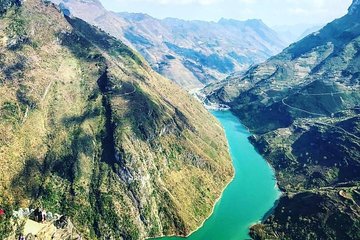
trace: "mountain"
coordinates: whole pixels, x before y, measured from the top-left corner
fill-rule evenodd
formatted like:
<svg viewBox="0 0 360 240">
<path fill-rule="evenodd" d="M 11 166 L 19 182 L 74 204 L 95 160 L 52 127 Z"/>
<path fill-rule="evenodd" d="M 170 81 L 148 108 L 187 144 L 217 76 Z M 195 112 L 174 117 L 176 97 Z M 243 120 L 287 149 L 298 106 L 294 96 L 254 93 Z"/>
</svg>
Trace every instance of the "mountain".
<svg viewBox="0 0 360 240">
<path fill-rule="evenodd" d="M 0 18 L 0 142 L 0 207 L 8 215 L 0 216 L 0 238 L 4 239 L 13 230 L 17 235 L 21 231 L 22 221 L 15 225 L 11 210 L 41 207 L 53 213 L 65 214 L 85 239 L 141 239 L 167 234 L 187 235 L 201 225 L 211 212 L 215 202 L 234 174 L 224 134 L 220 125 L 210 113 L 196 100 L 175 84 L 154 72 L 142 57 L 115 38 L 79 19 L 64 16 L 57 7 L 48 1 L 26 0 L 20 7 L 9 3 Z"/>
<path fill-rule="evenodd" d="M 328 24 L 320 30 L 291 45 L 281 53 L 265 62 L 252 67 L 244 73 L 235 74 L 222 82 L 208 87 L 204 90 L 208 102 L 215 102 L 228 105 L 241 120 L 255 134 L 251 139 L 256 148 L 275 169 L 279 185 L 284 193 L 273 213 L 263 223 L 253 226 L 251 235 L 256 239 L 360 239 L 360 234 L 360 84 L 360 0 L 355 0 L 351 6 L 347 15 Z"/>
<path fill-rule="evenodd" d="M 218 22 L 188 21 L 170 18 L 159 20 L 146 14 L 136 13 L 114 13 L 105 10 L 97 0 L 86 1 L 76 0 L 53 0 L 56 4 L 61 4 L 70 11 L 73 15 L 83 19 L 97 26 L 131 46 L 144 56 L 151 65 L 153 69 L 174 81 L 187 90 L 201 87 L 211 82 L 221 80 L 234 71 L 246 70 L 251 64 L 261 62 L 281 51 L 285 46 L 274 31 L 268 27 L 260 20 L 239 21 L 228 19 L 222 19 Z"/>
<path fill-rule="evenodd" d="M 320 25 L 308 24 L 297 24 L 293 25 L 283 25 L 273 26 L 272 29 L 277 32 L 278 36 L 288 45 L 289 45 L 300 40 L 308 35 L 321 29 L 325 24 L 324 25 L 318 24 Z"/>
<path fill-rule="evenodd" d="M 318 32 L 321 28 L 325 27 L 322 25 L 314 25 L 316 26 L 312 26 L 306 29 L 306 30 L 295 40 L 298 41 L 307 36 L 313 33 Z"/>
</svg>

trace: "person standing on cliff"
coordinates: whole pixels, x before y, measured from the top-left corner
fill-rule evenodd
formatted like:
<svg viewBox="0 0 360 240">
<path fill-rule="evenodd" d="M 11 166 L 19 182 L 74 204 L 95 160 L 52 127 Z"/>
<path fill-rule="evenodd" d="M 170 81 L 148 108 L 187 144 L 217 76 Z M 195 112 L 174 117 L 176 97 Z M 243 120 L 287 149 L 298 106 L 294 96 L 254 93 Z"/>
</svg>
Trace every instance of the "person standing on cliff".
<svg viewBox="0 0 360 240">
<path fill-rule="evenodd" d="M 5 215 L 5 210 L 4 209 L 0 209 L 0 217 Z"/>
<path fill-rule="evenodd" d="M 40 222 L 40 209 L 37 207 L 34 211 L 34 219 L 36 222 Z"/>
<path fill-rule="evenodd" d="M 46 220 L 46 210 L 44 210 L 46 209 L 42 210 L 41 215 L 41 219 L 43 224 Z"/>
</svg>

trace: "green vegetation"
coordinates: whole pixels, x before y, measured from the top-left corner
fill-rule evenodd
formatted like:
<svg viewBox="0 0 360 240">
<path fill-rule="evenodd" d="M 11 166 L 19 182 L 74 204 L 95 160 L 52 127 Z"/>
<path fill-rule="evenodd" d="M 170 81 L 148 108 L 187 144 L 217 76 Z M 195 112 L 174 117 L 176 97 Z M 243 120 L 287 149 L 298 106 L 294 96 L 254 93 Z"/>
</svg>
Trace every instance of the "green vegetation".
<svg viewBox="0 0 360 240">
<path fill-rule="evenodd" d="M 224 134 L 214 118 L 196 101 L 174 84 L 153 72 L 143 59 L 121 42 L 81 20 L 64 17 L 52 4 L 44 4 L 38 0 L 27 0 L 17 9 L 10 9 L 0 20 L 0 36 L 7 47 L 15 39 L 25 36 L 30 44 L 21 44 L 14 48 L 10 47 L 2 48 L 0 79 L 0 163 L 0 192 L 5 194 L 0 197 L 0 206 L 31 208 L 42 207 L 49 211 L 67 215 L 85 239 L 99 239 L 110 238 L 137 239 L 164 234 L 174 234 L 185 235 L 199 226 L 212 210 L 212 205 L 232 176 L 233 172 Z M 2 231 L 13 236 L 15 230 L 5 229 L 5 225 L 1 225 Z M 207 180 L 200 182 L 193 182 L 191 177 Z M 191 202 L 199 202 L 195 209 Z M 214 139 L 209 145 L 208 139 Z"/>
<path fill-rule="evenodd" d="M 255 239 L 358 239 L 360 230 L 359 217 L 360 212 L 358 195 L 360 184 L 360 141 L 359 116 L 360 97 L 359 84 L 360 40 L 359 9 L 354 9 L 352 13 L 334 21 L 323 28 L 319 33 L 310 35 L 297 43 L 293 44 L 278 55 L 261 64 L 254 66 L 243 74 L 234 75 L 223 82 L 204 89 L 210 101 L 229 105 L 246 126 L 255 134 L 251 139 L 256 148 L 270 163 L 275 168 L 279 185 L 284 194 L 275 211 L 264 223 L 253 226 L 251 234 Z"/>
<path fill-rule="evenodd" d="M 0 216 L 0 239 L 4 239 L 9 236 L 13 229 L 12 228 L 11 224 L 10 224 L 12 213 L 13 208 L 9 205 L 2 205 L 1 208 L 5 211 L 5 215 Z M 1 200 L 3 200 L 4 199 L 0 199 Z"/>
<path fill-rule="evenodd" d="M 24 18 L 22 16 L 20 11 L 18 9 L 14 14 L 10 16 L 10 24 L 6 27 L 5 31 L 10 38 L 12 38 L 26 35 L 26 22 Z"/>
<path fill-rule="evenodd" d="M 20 1 L 18 0 L 1 0 L 0 3 L 0 17 L 8 11 L 8 9 L 14 6 L 18 6 L 20 5 Z"/>
<path fill-rule="evenodd" d="M 5 121 L 14 124 L 18 124 L 21 119 L 21 114 L 19 111 L 19 106 L 12 102 L 5 102 L 2 107 L 1 110 L 1 115 L 2 121 Z"/>
</svg>

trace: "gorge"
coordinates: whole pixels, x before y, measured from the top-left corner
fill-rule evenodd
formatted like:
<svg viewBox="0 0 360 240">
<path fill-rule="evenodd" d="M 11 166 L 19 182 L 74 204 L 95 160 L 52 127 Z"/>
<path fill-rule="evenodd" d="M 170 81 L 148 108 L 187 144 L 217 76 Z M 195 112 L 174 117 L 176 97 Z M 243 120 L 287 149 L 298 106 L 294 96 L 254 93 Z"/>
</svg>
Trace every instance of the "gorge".
<svg viewBox="0 0 360 240">
<path fill-rule="evenodd" d="M 207 219 L 202 227 L 193 233 L 186 239 L 193 240 L 241 240 L 249 239 L 249 229 L 253 224 L 258 222 L 267 217 L 274 207 L 281 193 L 278 189 L 273 170 L 255 149 L 251 144 L 248 138 L 250 134 L 248 131 L 230 111 L 214 111 L 213 114 L 221 123 L 224 128 L 229 146 L 229 148 L 235 170 L 235 176 L 231 183 L 226 187 L 211 216 Z M 180 240 L 184 238 L 173 237 L 158 238 L 157 240 Z"/>
<path fill-rule="evenodd" d="M 276 33 L 259 20 L 242 21 L 223 19 L 217 22 L 187 21 L 169 18 L 161 20 L 145 14 L 117 13 L 105 10 L 98 0 L 54 0 L 58 5 L 46 0 L 0 0 L 0 166 L 0 239 L 13 239 L 19 237 L 29 219 L 16 217 L 11 213 L 20 208 L 41 208 L 66 215 L 79 236 L 85 239 L 135 239 L 180 240 L 184 235 L 190 240 L 293 239 L 360 239 L 360 0 L 354 0 L 347 14 L 281 51 L 284 46 Z M 198 97 L 209 105 L 220 106 L 228 111 L 208 111 L 191 93 L 204 86 Z M 50 239 L 52 232 L 47 229 L 39 238 Z M 71 237 L 71 229 L 58 230 Z"/>
</svg>

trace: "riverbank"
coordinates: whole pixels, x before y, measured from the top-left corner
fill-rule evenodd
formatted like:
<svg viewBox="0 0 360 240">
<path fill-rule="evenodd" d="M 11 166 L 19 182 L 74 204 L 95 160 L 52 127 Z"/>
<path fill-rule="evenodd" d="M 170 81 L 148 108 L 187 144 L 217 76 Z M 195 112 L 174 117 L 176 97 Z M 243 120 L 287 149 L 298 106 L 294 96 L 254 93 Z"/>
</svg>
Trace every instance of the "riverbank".
<svg viewBox="0 0 360 240">
<path fill-rule="evenodd" d="M 213 214 L 217 205 L 221 199 L 224 193 L 227 188 L 231 183 L 234 180 L 235 176 L 235 174 L 230 181 L 224 188 L 221 194 L 216 200 L 215 202 L 212 210 L 208 217 L 205 219 L 199 227 L 192 231 L 187 235 L 182 235 L 184 236 L 178 235 L 173 235 L 165 236 L 167 235 L 158 236 L 150 238 L 147 239 L 150 240 L 160 240 L 158 239 L 164 240 L 164 238 L 171 238 L 175 237 L 180 238 L 184 238 L 182 239 L 188 238 L 194 233 L 199 230 L 200 230 Z"/>
<path fill-rule="evenodd" d="M 210 101 L 205 94 L 200 91 L 203 89 L 198 89 L 191 92 L 189 93 L 193 96 L 200 102 L 202 103 L 207 110 L 212 111 L 229 111 L 231 108 L 228 106 L 224 104 L 215 103 Z"/>
<path fill-rule="evenodd" d="M 221 197 L 215 206 L 212 214 L 199 229 L 186 238 L 190 240 L 233 240 L 250 239 L 249 232 L 252 225 L 262 220 L 269 212 L 274 207 L 277 200 L 280 196 L 280 192 L 277 186 L 274 172 L 267 162 L 263 159 L 250 142 L 248 138 L 251 134 L 230 111 L 214 111 L 213 114 L 221 123 L 224 128 L 229 145 L 229 149 L 235 170 L 235 177 L 224 191 Z M 185 237 L 164 237 L 162 238 L 157 238 L 157 240 L 181 240 Z"/>
</svg>

